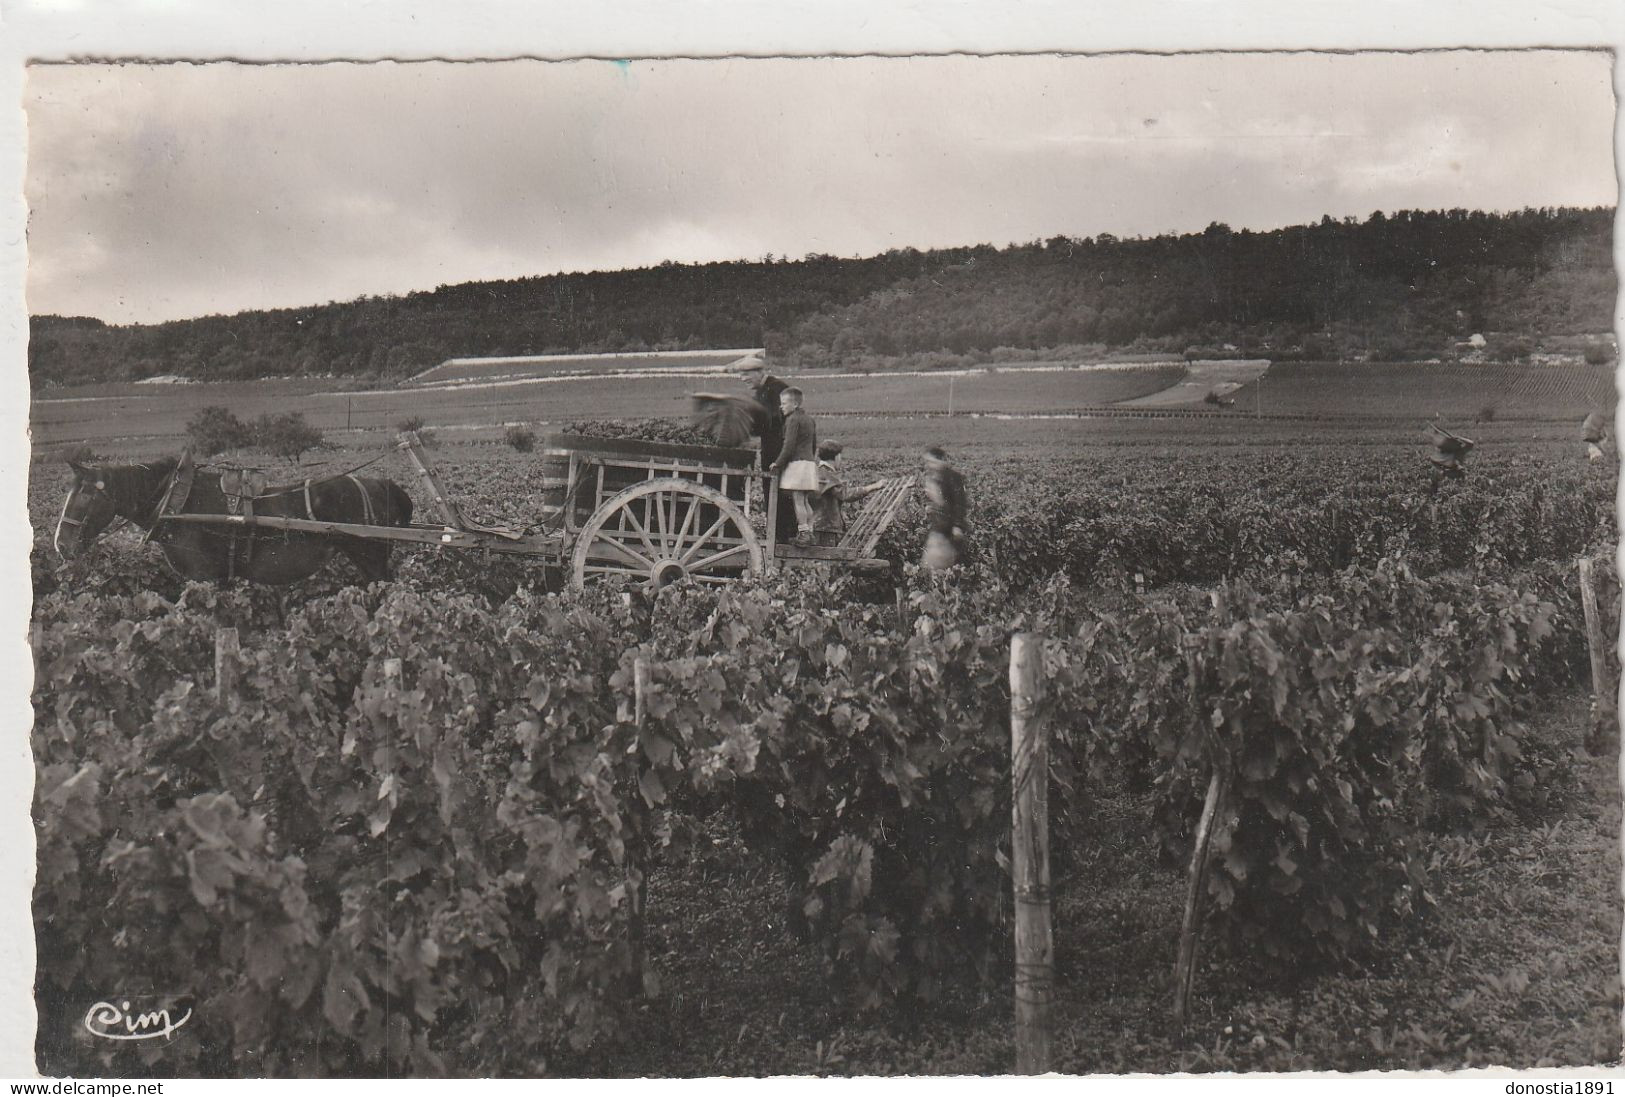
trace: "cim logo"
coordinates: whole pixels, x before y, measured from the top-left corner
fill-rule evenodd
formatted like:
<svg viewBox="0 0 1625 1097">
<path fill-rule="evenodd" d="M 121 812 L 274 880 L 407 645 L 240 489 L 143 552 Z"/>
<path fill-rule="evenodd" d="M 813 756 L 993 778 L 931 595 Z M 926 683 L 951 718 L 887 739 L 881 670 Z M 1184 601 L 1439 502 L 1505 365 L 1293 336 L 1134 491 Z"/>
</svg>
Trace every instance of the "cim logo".
<svg viewBox="0 0 1625 1097">
<path fill-rule="evenodd" d="M 130 1001 L 125 1000 L 118 1003 L 98 1001 L 89 1008 L 84 1019 L 84 1026 L 92 1035 L 109 1040 L 146 1040 L 170 1036 L 190 1019 L 193 1010 L 189 1007 L 177 1018 L 169 1007 L 134 1012 Z"/>
</svg>

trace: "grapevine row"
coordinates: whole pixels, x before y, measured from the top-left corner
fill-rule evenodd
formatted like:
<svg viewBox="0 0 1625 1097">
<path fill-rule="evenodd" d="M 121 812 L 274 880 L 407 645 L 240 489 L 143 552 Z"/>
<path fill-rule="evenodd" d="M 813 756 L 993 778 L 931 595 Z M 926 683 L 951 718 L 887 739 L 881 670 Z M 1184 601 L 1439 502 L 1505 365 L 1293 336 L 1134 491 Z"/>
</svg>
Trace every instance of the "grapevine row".
<svg viewBox="0 0 1625 1097">
<path fill-rule="evenodd" d="M 612 1025 L 626 998 L 657 986 L 630 926 L 651 865 L 680 854 L 706 812 L 734 811 L 750 844 L 786 868 L 788 910 L 858 1005 L 932 994 L 969 966 L 989 979 L 1001 973 L 1009 786 L 1007 653 L 1013 627 L 1044 633 L 1061 867 L 1093 786 L 1126 779 L 1152 786 L 1156 841 L 1170 857 L 1185 849 L 1214 742 L 1238 773 L 1211 877 L 1217 932 L 1233 946 L 1294 958 L 1352 956 L 1428 906 L 1424 834 L 1538 809 L 1565 763 L 1517 722 L 1531 691 L 1564 683 L 1583 663 L 1568 569 L 1538 568 L 1501 581 L 1419 575 L 1393 560 L 1336 574 L 1104 602 L 1075 594 L 1064 577 L 1018 592 L 974 572 L 955 585 L 915 575 L 904 613 L 796 578 L 723 592 L 669 589 L 653 604 L 606 589 L 565 597 L 522 590 L 494 608 L 483 598 L 400 587 L 340 590 L 280 619 L 262 594 L 189 587 L 173 605 L 156 595 L 47 595 L 38 606 L 42 654 L 35 692 L 42 1032 L 61 1022 L 110 969 L 195 995 L 200 1039 L 101 1055 L 142 1055 L 183 1073 L 478 1073 L 536 1069 L 556 1047 L 584 1047 Z M 243 629 L 233 692 L 213 691 L 213 636 L 222 625 Z M 633 713 L 633 662 L 653 668 L 641 724 Z"/>
</svg>

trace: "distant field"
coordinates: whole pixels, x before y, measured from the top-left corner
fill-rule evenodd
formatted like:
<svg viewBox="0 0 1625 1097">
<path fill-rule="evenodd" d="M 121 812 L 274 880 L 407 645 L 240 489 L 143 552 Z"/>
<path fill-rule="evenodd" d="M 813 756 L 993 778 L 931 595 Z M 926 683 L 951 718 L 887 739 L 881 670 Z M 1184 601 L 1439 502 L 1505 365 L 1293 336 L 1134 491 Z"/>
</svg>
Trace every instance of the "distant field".
<svg viewBox="0 0 1625 1097">
<path fill-rule="evenodd" d="M 277 381 L 154 387 L 91 399 L 87 389 L 72 399 L 42 399 L 31 405 L 31 426 L 36 450 L 83 442 L 109 453 L 155 453 L 179 449 L 188 419 L 206 405 L 226 405 L 242 418 L 296 410 L 331 436 L 359 440 L 413 417 L 458 435 L 508 423 L 553 424 L 588 418 L 686 417 L 690 392 L 740 390 L 735 378 L 586 376 L 509 387 L 449 389 L 408 388 L 345 392 L 333 382 Z M 1589 409 L 1613 407 L 1613 373 L 1606 367 L 1276 364 L 1259 381 L 1234 391 L 1231 417 L 1252 420 L 1252 414 L 1383 417 L 1402 423 L 1440 416 L 1458 423 L 1469 422 L 1490 407 L 1498 420 L 1561 422 L 1582 417 Z M 985 412 L 1039 413 L 1061 412 L 1120 403 L 1169 388 L 1185 376 L 1181 365 L 1052 370 L 1015 367 L 1002 373 L 799 375 L 811 412 L 943 414 Z M 1173 440 L 1182 428 L 1159 421 L 1151 433 Z"/>
<path fill-rule="evenodd" d="M 1255 379 L 1270 366 L 1268 360 L 1256 359 L 1237 361 L 1198 361 L 1189 363 L 1187 374 L 1177 383 L 1145 395 L 1126 401 L 1128 406 L 1153 407 L 1200 406 L 1209 394 L 1227 396 Z"/>
<path fill-rule="evenodd" d="M 1592 409 L 1612 410 L 1616 402 L 1614 369 L 1609 366 L 1545 366 L 1378 363 L 1276 363 L 1259 380 L 1232 393 L 1238 411 L 1262 410 L 1263 414 L 1341 414 L 1430 417 L 1437 413 L 1447 419 L 1470 419 L 1489 409 L 1496 418 L 1523 419 L 1581 418 Z"/>
<path fill-rule="evenodd" d="M 741 391 L 740 381 L 729 375 L 714 378 L 589 376 L 514 387 L 450 389 L 409 388 L 352 392 L 299 389 L 283 382 L 184 385 L 127 395 L 35 401 L 30 414 L 35 446 L 47 447 L 77 442 L 126 448 L 135 440 L 184 437 L 186 421 L 202 407 L 219 404 L 246 419 L 269 413 L 298 412 L 324 431 L 389 429 L 408 417 L 421 416 L 429 426 L 447 427 L 596 418 L 681 417 L 689 412 L 688 396 L 695 391 Z M 803 376 L 795 378 L 806 390 L 810 411 L 943 412 L 952 400 L 954 411 L 1050 411 L 1102 405 L 1152 392 L 1173 383 L 1184 373 L 1181 366 L 1135 366 L 1105 369 L 1024 370 L 950 377 L 942 375 Z"/>
<path fill-rule="evenodd" d="M 753 352 L 752 347 L 746 349 L 577 355 L 555 355 L 452 359 L 413 377 L 409 383 L 421 385 L 502 380 L 563 374 L 656 369 L 698 369 L 725 365 Z"/>
<path fill-rule="evenodd" d="M 1013 367 L 1007 371 L 950 376 L 873 374 L 868 376 L 820 378 L 814 374 L 798 380 L 808 394 L 809 410 L 852 412 L 881 411 L 946 412 L 951 405 L 955 412 L 990 411 L 1029 412 L 1059 411 L 1107 405 L 1159 391 L 1177 382 L 1186 372 L 1181 366 L 1154 365 L 1113 369 L 1055 370 Z"/>
</svg>

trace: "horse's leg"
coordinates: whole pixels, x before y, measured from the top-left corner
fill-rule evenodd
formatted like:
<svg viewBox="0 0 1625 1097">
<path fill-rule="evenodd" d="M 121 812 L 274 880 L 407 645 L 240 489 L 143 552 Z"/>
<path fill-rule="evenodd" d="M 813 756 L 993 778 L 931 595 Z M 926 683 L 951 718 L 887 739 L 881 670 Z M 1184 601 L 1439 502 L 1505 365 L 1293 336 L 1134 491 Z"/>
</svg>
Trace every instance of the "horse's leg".
<svg viewBox="0 0 1625 1097">
<path fill-rule="evenodd" d="M 386 581 L 392 579 L 390 544 L 386 541 L 370 541 L 359 538 L 348 538 L 339 546 L 346 556 L 354 563 L 368 583 Z"/>
<path fill-rule="evenodd" d="M 225 584 L 228 570 L 216 546 L 222 544 L 199 529 L 182 533 L 173 534 L 160 544 L 160 549 L 171 569 L 184 579 Z"/>
<path fill-rule="evenodd" d="M 369 480 L 355 482 L 360 491 L 364 520 L 372 524 L 387 526 L 406 525 L 410 520 L 410 499 L 397 489 L 393 493 L 389 486 Z M 388 581 L 392 578 L 390 542 L 347 537 L 339 545 L 356 565 L 368 583 Z M 382 489 L 375 495 L 370 488 L 375 485 Z"/>
</svg>

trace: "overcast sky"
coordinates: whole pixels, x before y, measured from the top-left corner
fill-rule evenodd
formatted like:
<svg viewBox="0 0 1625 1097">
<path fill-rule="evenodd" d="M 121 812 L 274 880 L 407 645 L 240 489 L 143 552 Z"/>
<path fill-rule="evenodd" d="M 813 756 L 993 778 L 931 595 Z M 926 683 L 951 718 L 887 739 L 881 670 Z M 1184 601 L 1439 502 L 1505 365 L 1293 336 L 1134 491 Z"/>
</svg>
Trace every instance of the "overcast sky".
<svg viewBox="0 0 1625 1097">
<path fill-rule="evenodd" d="M 1199 229 L 1216 220 L 1253 229 L 1402 208 L 1614 205 L 1612 60 L 1606 53 L 1500 53 L 1231 55 L 443 64 L 35 66 L 28 81 L 29 310 L 137 322 L 323 302 L 481 279 L 683 261 L 884 250 L 1110 232 L 1122 236 Z"/>
</svg>

